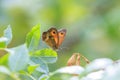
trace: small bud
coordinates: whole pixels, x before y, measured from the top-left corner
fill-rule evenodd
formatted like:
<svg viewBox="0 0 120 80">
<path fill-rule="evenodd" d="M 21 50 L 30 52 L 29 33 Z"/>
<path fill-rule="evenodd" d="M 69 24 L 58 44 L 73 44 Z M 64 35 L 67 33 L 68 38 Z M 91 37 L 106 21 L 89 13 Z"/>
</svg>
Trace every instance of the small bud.
<svg viewBox="0 0 120 80">
<path fill-rule="evenodd" d="M 75 52 L 69 59 L 67 63 L 67 66 L 71 66 L 76 64 L 76 60 L 77 54 Z"/>
<path fill-rule="evenodd" d="M 77 56 L 76 62 L 76 66 L 77 64 L 79 67 L 80 63 L 80 57 L 81 57 L 79 53 Z"/>
</svg>

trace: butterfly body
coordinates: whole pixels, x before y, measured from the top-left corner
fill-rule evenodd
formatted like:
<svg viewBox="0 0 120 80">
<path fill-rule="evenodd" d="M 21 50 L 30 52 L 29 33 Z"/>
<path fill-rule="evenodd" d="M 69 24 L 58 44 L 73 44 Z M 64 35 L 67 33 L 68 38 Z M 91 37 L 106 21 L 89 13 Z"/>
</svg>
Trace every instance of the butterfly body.
<svg viewBox="0 0 120 80">
<path fill-rule="evenodd" d="M 44 32 L 43 31 L 42 38 L 42 39 L 44 42 L 55 50 L 59 48 L 63 41 L 66 34 L 66 29 L 57 30 L 56 28 L 50 28 L 48 31 Z"/>
</svg>

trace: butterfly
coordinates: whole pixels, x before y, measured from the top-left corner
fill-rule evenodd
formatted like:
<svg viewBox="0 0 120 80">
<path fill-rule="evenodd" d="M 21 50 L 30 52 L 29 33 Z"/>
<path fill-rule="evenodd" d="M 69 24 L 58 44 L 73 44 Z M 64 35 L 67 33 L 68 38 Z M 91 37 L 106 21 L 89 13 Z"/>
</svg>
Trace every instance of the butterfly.
<svg viewBox="0 0 120 80">
<path fill-rule="evenodd" d="M 49 29 L 49 30 L 42 33 L 42 39 L 48 46 L 53 47 L 51 48 L 55 50 L 59 49 L 59 48 L 63 41 L 65 37 L 67 29 L 66 31 L 66 29 L 62 29 L 58 30 L 57 29 L 52 27 L 52 28 Z"/>
</svg>

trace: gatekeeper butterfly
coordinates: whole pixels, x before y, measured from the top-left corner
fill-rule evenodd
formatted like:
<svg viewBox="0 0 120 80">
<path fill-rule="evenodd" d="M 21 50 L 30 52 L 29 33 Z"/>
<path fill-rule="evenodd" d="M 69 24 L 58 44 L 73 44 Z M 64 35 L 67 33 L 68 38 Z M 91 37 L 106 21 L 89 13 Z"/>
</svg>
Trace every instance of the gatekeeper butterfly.
<svg viewBox="0 0 120 80">
<path fill-rule="evenodd" d="M 59 48 L 63 41 L 65 37 L 67 29 L 66 31 L 66 29 L 62 29 L 58 30 L 57 29 L 52 27 L 53 28 L 51 28 L 47 31 L 43 32 L 42 37 L 42 39 L 47 45 L 51 47 L 55 50 Z"/>
</svg>

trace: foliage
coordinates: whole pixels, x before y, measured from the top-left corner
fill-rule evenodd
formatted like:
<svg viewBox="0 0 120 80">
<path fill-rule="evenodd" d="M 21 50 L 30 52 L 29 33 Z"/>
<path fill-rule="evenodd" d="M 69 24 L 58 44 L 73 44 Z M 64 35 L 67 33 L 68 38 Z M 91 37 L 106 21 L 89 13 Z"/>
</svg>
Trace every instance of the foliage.
<svg viewBox="0 0 120 80">
<path fill-rule="evenodd" d="M 52 63 L 56 62 L 57 58 L 57 53 L 54 51 L 50 49 L 43 49 L 41 50 L 37 49 L 39 41 L 40 41 L 40 25 L 37 25 L 32 28 L 32 29 L 28 34 L 26 38 L 26 42 L 25 43 L 21 45 L 16 47 L 10 48 L 7 47 L 10 42 L 12 39 L 12 31 L 10 26 L 9 25 L 7 29 L 5 29 L 4 34 L 4 36 L 0 38 L 0 50 L 2 50 L 6 51 L 6 54 L 2 57 L 0 59 L 0 65 L 1 63 L 0 69 L 0 71 L 3 75 L 3 73 L 7 75 L 16 80 L 23 80 L 27 77 L 31 79 L 37 80 L 40 76 L 41 75 L 46 74 L 48 76 L 49 71 L 48 67 L 48 63 Z M 34 76 L 34 72 L 35 74 L 37 71 L 40 75 L 37 77 Z M 16 76 L 17 74 L 17 78 Z"/>
<path fill-rule="evenodd" d="M 52 74 L 51 75 L 50 80 L 119 80 L 120 78 L 120 73 L 119 75 L 120 71 L 120 61 L 113 62 L 111 59 L 105 58 L 100 58 L 102 59 L 97 59 L 93 61 L 89 64 L 84 67 L 84 68 L 80 66 L 76 66 L 64 67 L 57 70 Z"/>
<path fill-rule="evenodd" d="M 101 59 L 97 59 L 93 61 L 85 67 L 77 66 L 67 66 L 59 69 L 55 71 L 51 72 L 49 70 L 48 64 L 51 64 L 56 62 L 57 60 L 57 54 L 54 50 L 46 48 L 42 49 L 38 49 L 38 44 L 40 41 L 40 25 L 37 25 L 32 28 L 32 29 L 27 35 L 25 43 L 21 45 L 16 47 L 10 48 L 7 47 L 10 42 L 11 42 L 12 38 L 12 31 L 10 26 L 9 25 L 7 29 L 5 29 L 3 37 L 0 38 L 0 50 L 2 50 L 6 51 L 6 54 L 0 58 L 0 76 L 2 80 L 116 80 L 120 79 L 120 75 L 119 77 L 120 71 L 120 61 L 118 61 L 114 62 L 113 60 L 106 58 Z"/>
</svg>

